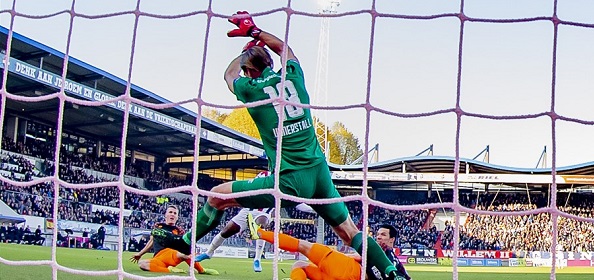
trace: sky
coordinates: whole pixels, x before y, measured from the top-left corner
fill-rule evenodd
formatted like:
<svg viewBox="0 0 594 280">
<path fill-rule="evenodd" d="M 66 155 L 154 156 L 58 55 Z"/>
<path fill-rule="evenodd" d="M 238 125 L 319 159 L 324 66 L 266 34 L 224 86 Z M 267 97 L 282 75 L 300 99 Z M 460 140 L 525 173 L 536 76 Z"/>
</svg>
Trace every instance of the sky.
<svg viewBox="0 0 594 280">
<path fill-rule="evenodd" d="M 460 39 L 460 20 L 456 17 L 442 17 L 434 19 L 400 19 L 383 16 L 377 17 L 374 30 L 370 13 L 347 14 L 372 8 L 373 1 L 345 0 L 340 3 L 337 16 L 329 19 L 327 78 L 316 74 L 322 18 L 305 15 L 291 15 L 287 38 L 304 70 L 307 87 L 315 106 L 334 107 L 330 110 L 314 110 L 313 114 L 330 124 L 340 120 L 360 141 L 365 148 L 366 111 L 360 107 L 343 109 L 368 102 L 377 109 L 370 113 L 368 147 L 379 144 L 379 161 L 414 156 L 433 144 L 435 156 L 455 156 L 457 122 L 456 113 L 429 114 L 436 111 L 455 108 L 457 100 L 458 50 Z M 489 146 L 491 164 L 521 168 L 536 168 L 546 146 L 547 152 L 546 167 L 552 167 L 554 138 L 556 142 L 556 166 L 561 167 L 591 162 L 594 154 L 594 129 L 592 125 L 556 119 L 554 129 L 550 116 L 517 120 L 499 120 L 472 115 L 521 116 L 553 111 L 564 117 L 590 122 L 594 120 L 594 48 L 594 28 L 560 25 L 558 29 L 555 87 L 552 87 L 554 27 L 550 20 L 519 23 L 490 23 L 465 21 L 463 34 L 459 106 L 466 114 L 460 120 L 459 157 L 472 159 Z M 223 82 L 223 71 L 249 39 L 243 38 L 228 38 L 225 33 L 233 27 L 225 18 L 240 9 L 256 14 L 254 21 L 262 29 L 285 39 L 287 16 L 286 11 L 266 12 L 288 6 L 288 1 L 266 0 L 237 1 L 229 0 L 212 1 L 213 16 L 207 33 L 208 17 L 203 13 L 181 16 L 208 9 L 209 1 L 180 0 L 176 1 L 144 0 L 139 4 L 141 12 L 168 17 L 141 16 L 138 21 L 130 82 L 174 102 L 199 98 L 216 106 L 241 106 Z M 131 14 L 115 16 L 100 16 L 136 9 L 136 0 L 75 1 L 72 33 L 69 45 L 70 13 L 48 16 L 73 7 L 73 1 L 6 0 L 0 2 L 0 25 L 10 28 L 10 11 L 14 3 L 15 11 L 36 19 L 19 16 L 14 17 L 14 31 L 69 55 L 126 80 L 130 66 L 135 16 Z M 514 19 L 554 15 L 554 0 L 465 0 L 463 13 L 469 18 Z M 410 1 L 376 0 L 374 9 L 381 14 L 424 16 L 460 12 L 460 1 L 444 0 Z M 557 0 L 557 15 L 561 20 L 594 25 L 594 2 L 585 0 Z M 300 0 L 289 2 L 293 10 L 315 15 L 319 12 L 320 1 Z M 328 91 L 324 94 L 314 94 L 315 83 L 326 80 Z M 196 103 L 187 103 L 185 107 L 197 113 Z"/>
</svg>

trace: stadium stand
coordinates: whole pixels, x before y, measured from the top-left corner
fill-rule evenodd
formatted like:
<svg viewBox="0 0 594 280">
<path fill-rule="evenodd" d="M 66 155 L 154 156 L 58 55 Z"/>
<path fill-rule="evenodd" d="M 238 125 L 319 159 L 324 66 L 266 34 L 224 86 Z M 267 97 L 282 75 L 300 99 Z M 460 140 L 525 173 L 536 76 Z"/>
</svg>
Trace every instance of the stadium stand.
<svg viewBox="0 0 594 280">
<path fill-rule="evenodd" d="M 471 214 L 461 227 L 460 236 L 460 248 L 472 250 L 508 250 L 520 255 L 528 251 L 546 251 L 550 247 L 551 215 L 544 213 L 535 215 L 508 217 Z M 435 225 L 426 227 L 432 209 L 395 211 L 373 206 L 369 208 L 369 229 L 374 232 L 377 226 L 385 223 L 392 224 L 399 230 L 395 244 L 398 248 L 430 248 L 451 249 L 453 245 L 453 225 L 447 221 L 443 231 L 438 231 Z M 80 189 L 60 188 L 59 219 L 98 224 L 117 225 L 119 213 L 108 209 L 92 210 L 94 205 L 116 207 L 119 203 L 116 187 Z M 0 159 L 0 169 L 4 176 L 16 181 L 28 181 L 53 174 L 53 166 L 51 146 L 37 146 L 40 142 L 27 145 L 5 139 Z M 19 187 L 3 182 L 0 186 L 0 199 L 19 214 L 50 218 L 53 211 L 53 187 L 47 182 L 28 187 Z M 546 194 L 538 193 L 513 192 L 509 193 L 488 193 L 473 199 L 471 195 L 461 195 L 462 204 L 481 210 L 506 211 L 520 211 L 545 207 L 548 202 Z M 60 178 L 67 182 L 80 184 L 110 181 L 108 177 L 97 177 L 88 174 L 93 170 L 99 169 L 102 173 L 116 175 L 119 169 L 118 163 L 103 159 L 83 156 L 64 150 L 61 154 Z M 126 192 L 125 208 L 132 211 L 125 218 L 125 227 L 148 230 L 157 222 L 166 204 L 160 203 L 155 198 Z M 594 225 L 560 217 L 560 248 L 566 251 L 594 251 L 594 245 L 590 242 L 594 237 Z M 573 194 L 563 193 L 558 196 L 558 204 L 561 210 L 581 217 L 592 218 L 594 214 L 594 195 L 579 193 Z M 168 188 L 188 184 L 188 180 L 165 176 L 161 173 L 153 172 L 131 164 L 126 167 L 126 174 L 162 188 Z M 429 197 L 427 192 L 409 191 L 380 192 L 380 201 L 394 205 L 406 205 L 435 202 L 436 196 Z M 291 222 L 282 224 L 281 231 L 306 240 L 315 241 L 318 234 L 314 225 Z M 3 242 L 33 243 L 28 225 L 10 225 L 3 237 Z M 187 198 L 167 197 L 167 202 L 179 205 L 181 210 L 180 226 L 190 228 L 191 199 Z M 352 201 L 346 204 L 354 221 L 362 225 L 362 208 L 360 202 Z M 286 208 L 286 217 L 292 219 L 313 220 L 317 215 Z M 227 240 L 226 246 L 251 246 L 250 241 L 241 236 Z M 326 225 L 325 240 L 326 245 L 341 246 L 338 239 Z M 40 171 L 28 158 L 43 156 L 40 152 L 49 150 L 43 157 L 37 160 L 46 164 L 45 172 Z M 140 248 L 147 237 L 140 236 L 140 241 L 131 236 L 128 241 L 131 249 Z M 85 244 L 70 244 L 68 234 L 60 234 L 59 244 L 66 246 L 89 246 Z M 216 182 L 207 176 L 200 176 L 200 186 L 212 187 Z M 219 228 L 201 240 L 206 243 L 217 233 Z M 451 196 L 444 193 L 440 198 L 444 201 L 451 201 Z M 237 208 L 226 215 L 232 217 Z M 73 235 L 80 236 L 84 232 L 78 231 Z"/>
</svg>

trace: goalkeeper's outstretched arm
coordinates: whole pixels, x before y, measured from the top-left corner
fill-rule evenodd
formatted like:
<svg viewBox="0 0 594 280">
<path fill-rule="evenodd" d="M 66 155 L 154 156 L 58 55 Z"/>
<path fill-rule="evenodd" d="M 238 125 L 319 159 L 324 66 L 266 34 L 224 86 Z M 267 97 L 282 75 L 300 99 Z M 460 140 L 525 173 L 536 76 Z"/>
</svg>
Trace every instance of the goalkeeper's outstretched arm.
<svg viewBox="0 0 594 280">
<path fill-rule="evenodd" d="M 257 39 L 261 41 L 267 45 L 272 51 L 278 55 L 283 59 L 284 51 L 285 51 L 284 47 L 286 46 L 287 60 L 293 60 L 298 61 L 291 47 L 284 43 L 282 40 L 270 33 L 263 31 L 261 31 Z"/>
<path fill-rule="evenodd" d="M 226 70 L 224 76 L 224 78 L 228 87 L 231 92 L 234 92 L 234 85 L 233 87 L 234 80 L 240 77 L 240 73 L 241 69 L 240 64 L 240 56 L 237 57 L 231 61 Z"/>
</svg>

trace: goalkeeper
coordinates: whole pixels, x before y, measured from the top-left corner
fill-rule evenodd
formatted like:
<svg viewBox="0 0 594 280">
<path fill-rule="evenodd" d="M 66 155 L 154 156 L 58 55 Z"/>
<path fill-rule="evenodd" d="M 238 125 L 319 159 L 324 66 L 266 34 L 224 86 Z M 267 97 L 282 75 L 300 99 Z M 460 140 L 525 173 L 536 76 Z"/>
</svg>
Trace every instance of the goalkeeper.
<svg viewBox="0 0 594 280">
<path fill-rule="evenodd" d="M 297 58 L 290 47 L 277 37 L 257 27 L 248 12 L 238 12 L 228 19 L 238 28 L 227 32 L 228 37 L 250 37 L 254 39 L 244 48 L 244 52 L 231 61 L 225 72 L 224 77 L 230 91 L 243 103 L 249 103 L 268 100 L 268 103 L 247 109 L 259 131 L 268 160 L 270 170 L 276 170 L 277 148 L 280 152 L 279 181 L 279 188 L 285 194 L 305 198 L 336 198 L 341 197 L 331 179 L 329 168 L 316 136 L 310 109 L 306 107 L 310 104 L 310 98 L 305 87 L 304 74 Z M 259 195 L 234 198 L 223 198 L 209 197 L 207 202 L 198 214 L 196 224 L 198 240 L 219 225 L 225 209 L 231 207 L 262 208 L 274 207 L 275 199 L 272 194 Z M 344 202 L 310 205 L 315 210 L 346 244 L 361 252 L 364 235 L 354 224 Z M 227 182 L 213 188 L 213 192 L 222 194 L 239 193 L 248 191 L 274 188 L 275 182 L 274 176 L 250 180 Z M 386 256 L 381 248 L 372 238 L 368 238 L 367 258 L 371 267 L 383 275 L 396 276 L 396 269 Z M 286 61 L 284 69 L 277 72 L 273 71 L 273 59 L 262 44 Z M 181 243 L 164 232 L 153 232 L 164 242 Z M 283 199 L 281 207 L 294 207 L 297 203 Z M 186 244 L 191 244 L 189 232 L 183 238 Z M 277 147 L 277 137 L 282 137 L 282 147 Z M 281 113 L 283 117 L 280 131 L 278 127 Z"/>
<path fill-rule="evenodd" d="M 279 233 L 279 248 L 291 252 L 299 252 L 308 258 L 311 262 L 298 261 L 293 264 L 290 276 L 290 280 L 304 280 L 308 279 L 315 280 L 359 280 L 361 276 L 361 257 L 357 255 L 350 256 L 323 245 L 295 238 L 287 234 Z M 250 237 L 253 239 L 264 240 L 270 243 L 274 243 L 274 232 L 263 230 L 256 224 L 252 216 L 248 214 L 248 223 L 250 231 Z M 380 277 L 368 272 L 366 279 L 384 279 L 384 277 Z M 404 277 L 399 277 L 396 279 L 404 279 Z"/>
</svg>

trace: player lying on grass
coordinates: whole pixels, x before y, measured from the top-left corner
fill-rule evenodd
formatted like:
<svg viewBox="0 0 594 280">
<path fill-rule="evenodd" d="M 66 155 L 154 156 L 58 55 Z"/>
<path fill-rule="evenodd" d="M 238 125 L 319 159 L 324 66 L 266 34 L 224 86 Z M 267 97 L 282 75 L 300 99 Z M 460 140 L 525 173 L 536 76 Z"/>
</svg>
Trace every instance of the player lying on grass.
<svg viewBox="0 0 594 280">
<path fill-rule="evenodd" d="M 177 267 L 180 263 L 185 262 L 191 266 L 192 259 L 189 251 L 177 251 L 179 250 L 164 247 L 161 243 L 155 242 L 152 234 L 149 240 L 143 249 L 129 259 L 133 262 L 137 262 L 141 270 L 153 272 L 172 272 L 185 273 L 186 271 Z M 179 215 L 177 206 L 173 205 L 169 205 L 166 210 L 165 215 L 165 222 L 155 224 L 155 228 L 162 229 L 176 235 L 183 235 L 185 231 L 176 225 Z M 199 274 L 216 275 L 220 274 L 216 270 L 203 268 L 199 263 L 194 263 L 193 267 L 196 269 Z M 154 252 L 153 258 L 146 260 L 141 260 L 142 256 L 148 252 L 152 248 Z"/>
<path fill-rule="evenodd" d="M 337 198 L 341 197 L 332 180 L 326 158 L 317 139 L 310 108 L 310 97 L 306 89 L 303 70 L 291 47 L 274 35 L 258 28 L 248 13 L 243 11 L 230 16 L 229 21 L 237 27 L 226 34 L 230 37 L 250 37 L 257 41 L 230 62 L 224 74 L 224 78 L 230 91 L 244 104 L 266 101 L 272 101 L 246 109 L 257 126 L 267 156 L 270 169 L 278 173 L 278 182 L 276 176 L 244 180 L 226 182 L 215 187 L 210 191 L 220 194 L 236 194 L 254 190 L 273 189 L 277 183 L 281 192 L 295 197 L 321 199 Z M 344 242 L 359 252 L 363 251 L 363 238 L 368 238 L 367 257 L 370 266 L 383 275 L 396 275 L 396 269 L 388 259 L 379 245 L 360 231 L 354 223 L 344 202 L 337 202 L 326 204 L 311 204 L 312 207 Z M 209 197 L 197 215 L 195 236 L 198 240 L 217 227 L 221 222 L 225 209 L 232 207 L 259 208 L 275 207 L 275 197 L 269 194 L 231 198 Z M 177 240 L 163 231 L 153 232 L 162 242 L 179 244 L 185 241 L 186 246 L 192 243 L 190 232 L 183 236 L 183 240 Z M 283 69 L 274 72 L 272 58 L 268 50 L 258 45 L 258 40 L 284 61 Z M 282 200 L 281 207 L 295 207 L 298 203 L 288 200 Z M 278 148 L 278 137 L 283 137 Z M 276 166 L 279 157 L 280 166 Z"/>
<path fill-rule="evenodd" d="M 290 280 L 304 280 L 308 279 L 315 280 L 359 280 L 361 276 L 361 258 L 358 254 L 350 256 L 332 249 L 330 247 L 316 243 L 312 243 L 305 240 L 298 239 L 286 234 L 279 233 L 278 245 L 280 249 L 292 252 L 299 252 L 308 258 L 311 262 L 298 261 L 293 264 L 290 276 Z M 250 237 L 253 239 L 262 239 L 270 243 L 274 243 L 274 232 L 263 230 L 256 224 L 252 216 L 248 214 L 248 223 L 250 231 Z M 365 279 L 386 279 L 383 275 L 379 274 L 377 275 L 368 271 Z M 402 276 L 392 276 L 393 278 L 386 278 L 388 279 L 406 279 Z"/>
</svg>

